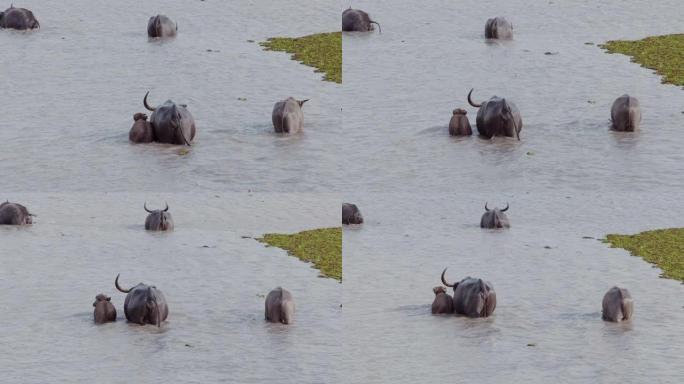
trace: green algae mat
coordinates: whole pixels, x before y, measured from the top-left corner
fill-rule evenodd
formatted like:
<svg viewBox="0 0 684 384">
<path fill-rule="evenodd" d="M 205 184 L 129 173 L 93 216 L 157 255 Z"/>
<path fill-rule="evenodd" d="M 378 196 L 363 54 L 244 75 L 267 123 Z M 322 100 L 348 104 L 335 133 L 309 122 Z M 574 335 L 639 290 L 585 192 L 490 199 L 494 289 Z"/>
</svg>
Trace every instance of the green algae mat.
<svg viewBox="0 0 684 384">
<path fill-rule="evenodd" d="M 618 53 L 630 56 L 632 57 L 632 61 L 640 64 L 644 67 L 655 70 L 655 72 L 663 77 L 662 82 L 672 84 L 679 86 L 684 86 L 684 34 L 674 34 L 670 35 L 656 36 L 633 41 L 621 40 L 610 41 L 598 46 L 604 49 L 609 53 Z"/>
<path fill-rule="evenodd" d="M 330 33 L 322 33 L 294 38 L 286 38 L 278 37 L 270 38 L 266 41 L 259 44 L 269 51 L 284 51 L 292 54 L 292 59 L 301 62 L 302 64 L 316 68 L 316 72 L 320 72 L 324 74 L 324 80 L 342 84 L 342 36 L 341 32 L 332 32 Z"/>
<path fill-rule="evenodd" d="M 670 229 L 664 229 L 648 231 L 632 235 L 609 234 L 604 242 L 611 244 L 611 248 L 622 248 L 629 251 L 633 255 L 638 256 L 651 263 L 655 264 L 663 270 L 662 276 L 679 280 L 684 282 L 684 228 L 672 228 Z"/>
<path fill-rule="evenodd" d="M 293 234 L 266 234 L 256 240 L 271 246 L 280 248 L 288 251 L 288 253 L 304 261 L 313 263 L 313 267 L 320 270 L 321 276 L 335 279 L 341 282 L 342 278 L 342 228 L 340 227 L 309 230 Z"/>
</svg>

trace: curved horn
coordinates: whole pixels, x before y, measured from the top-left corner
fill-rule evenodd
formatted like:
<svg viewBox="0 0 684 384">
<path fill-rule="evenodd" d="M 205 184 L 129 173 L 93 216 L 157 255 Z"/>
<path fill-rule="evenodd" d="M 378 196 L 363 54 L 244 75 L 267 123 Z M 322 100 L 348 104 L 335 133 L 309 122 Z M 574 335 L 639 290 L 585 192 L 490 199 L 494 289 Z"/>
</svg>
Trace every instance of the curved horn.
<svg viewBox="0 0 684 384">
<path fill-rule="evenodd" d="M 162 211 L 167 212 L 169 209 L 168 203 L 165 202 L 166 208 Z"/>
<path fill-rule="evenodd" d="M 487 204 L 487 201 L 485 204 L 485 210 L 488 211 L 489 211 Z"/>
<path fill-rule="evenodd" d="M 502 209 L 501 212 L 506 212 L 509 208 L 509 204 L 507 201 L 507 205 L 506 208 Z"/>
<path fill-rule="evenodd" d="M 381 32 L 381 28 L 380 24 L 375 21 L 370 21 L 371 24 L 376 24 L 378 26 L 379 32 L 379 33 L 383 33 Z"/>
<path fill-rule="evenodd" d="M 469 93 L 467 98 L 470 105 L 477 108 L 481 107 L 482 104 L 481 103 L 479 104 L 473 102 L 471 98 L 471 95 L 474 89 L 475 88 L 471 89 Z"/>
<path fill-rule="evenodd" d="M 147 211 L 148 213 L 152 213 L 154 212 L 150 210 L 146 207 L 146 203 L 145 201 L 144 206 L 145 211 Z"/>
<path fill-rule="evenodd" d="M 310 100 L 311 99 L 304 99 L 306 100 L 297 101 L 300 107 L 303 106 L 304 103 Z"/>
<path fill-rule="evenodd" d="M 130 289 L 126 290 L 122 289 L 119 285 L 118 283 L 118 279 L 120 274 L 117 274 L 117 276 L 115 280 L 115 287 L 120 291 L 124 293 L 126 293 L 130 292 Z"/>
<path fill-rule="evenodd" d="M 145 108 L 149 110 L 150 111 L 155 111 L 156 108 L 153 108 L 149 106 L 147 102 L 147 98 L 149 94 L 150 91 L 148 91 L 144 97 L 143 103 Z"/>
<path fill-rule="evenodd" d="M 447 269 L 448 268 L 445 268 L 442 273 L 441 276 L 441 280 L 444 285 L 448 287 L 454 287 L 454 285 L 452 284 L 447 283 L 444 276 Z"/>
</svg>

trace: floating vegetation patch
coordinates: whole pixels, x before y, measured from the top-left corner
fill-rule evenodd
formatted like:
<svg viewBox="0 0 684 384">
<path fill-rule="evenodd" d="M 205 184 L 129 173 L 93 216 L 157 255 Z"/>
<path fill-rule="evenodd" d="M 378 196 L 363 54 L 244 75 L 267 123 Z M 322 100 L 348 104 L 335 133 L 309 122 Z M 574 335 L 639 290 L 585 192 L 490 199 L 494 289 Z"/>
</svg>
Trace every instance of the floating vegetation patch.
<svg viewBox="0 0 684 384">
<path fill-rule="evenodd" d="M 684 34 L 674 34 L 668 35 L 648 37 L 641 40 L 631 41 L 624 41 L 620 40 L 610 41 L 599 46 L 604 49 L 609 53 L 621 53 L 632 57 L 632 61 L 640 64 L 644 67 L 655 70 L 655 72 L 663 77 L 662 82 L 680 86 L 684 86 Z"/>
<path fill-rule="evenodd" d="M 684 282 L 684 228 L 672 228 L 670 229 L 664 229 L 648 231 L 633 235 L 608 234 L 604 242 L 609 243 L 614 248 L 622 248 L 627 250 L 633 255 L 638 256 L 651 263 L 655 264 L 663 270 L 662 277 L 673 278 Z"/>
<path fill-rule="evenodd" d="M 313 266 L 321 271 L 321 275 L 326 277 L 333 278 L 341 282 L 342 278 L 342 230 L 340 226 L 333 228 L 325 228 L 305 231 L 293 234 L 266 234 L 256 240 L 263 243 L 286 250 L 292 255 L 304 261 L 313 263 Z"/>
<path fill-rule="evenodd" d="M 294 38 L 270 38 L 266 41 L 259 44 L 267 50 L 274 51 L 284 51 L 292 54 L 292 59 L 300 62 L 308 66 L 316 68 L 316 72 L 324 73 L 324 80 L 338 83 L 342 83 L 342 36 L 341 32 L 332 32 L 330 33 L 323 33 Z"/>
</svg>

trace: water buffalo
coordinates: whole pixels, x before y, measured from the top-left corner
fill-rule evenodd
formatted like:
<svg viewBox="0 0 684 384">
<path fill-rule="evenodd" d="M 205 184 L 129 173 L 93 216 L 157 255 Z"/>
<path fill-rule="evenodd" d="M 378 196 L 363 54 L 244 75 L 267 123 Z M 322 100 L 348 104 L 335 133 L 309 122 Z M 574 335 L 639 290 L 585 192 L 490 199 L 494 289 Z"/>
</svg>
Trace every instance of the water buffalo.
<svg viewBox="0 0 684 384">
<path fill-rule="evenodd" d="M 343 203 L 342 208 L 342 223 L 347 225 L 352 224 L 363 224 L 363 216 L 358 208 L 355 204 L 347 203 Z"/>
<path fill-rule="evenodd" d="M 625 94 L 616 99 L 613 104 L 611 110 L 612 129 L 616 131 L 621 131 L 632 132 L 638 129 L 641 121 L 641 114 L 639 101 L 635 98 Z"/>
<path fill-rule="evenodd" d="M 441 286 L 432 288 L 436 296 L 432 304 L 431 310 L 432 314 L 452 314 L 454 311 L 454 307 L 453 298 L 447 293 L 445 288 Z"/>
<path fill-rule="evenodd" d="M 490 39 L 513 39 L 513 25 L 503 17 L 496 17 L 487 20 L 485 27 L 485 38 Z"/>
<path fill-rule="evenodd" d="M 20 30 L 35 29 L 40 28 L 40 25 L 38 21 L 30 10 L 23 8 L 15 8 L 12 4 L 11 7 L 3 12 L 0 12 L 0 28 L 7 28 Z"/>
<path fill-rule="evenodd" d="M 602 319 L 606 321 L 615 322 L 625 321 L 631 319 L 633 314 L 633 301 L 629 292 L 627 289 L 621 288 L 614 286 L 605 294 L 602 303 Z"/>
<path fill-rule="evenodd" d="M 302 105 L 310 99 L 301 100 L 297 100 L 289 96 L 288 98 L 275 104 L 272 113 L 272 121 L 276 133 L 295 133 L 302 130 L 303 126 L 303 118 Z"/>
<path fill-rule="evenodd" d="M 380 24 L 370 19 L 369 15 L 365 12 L 361 10 L 353 9 L 351 7 L 343 12 L 342 17 L 342 31 L 349 31 L 366 32 L 375 30 L 373 24 L 378 25 L 379 31 L 381 32 Z"/>
<path fill-rule="evenodd" d="M 156 325 L 160 327 L 162 321 L 166 320 L 168 313 L 168 308 L 165 297 L 161 291 L 154 286 L 151 286 L 141 283 L 127 290 L 120 287 L 118 283 L 119 274 L 114 281 L 116 289 L 127 294 L 124 304 L 124 312 L 126 317 L 129 322 L 136 323 L 141 325 L 150 324 Z"/>
<path fill-rule="evenodd" d="M 480 135 L 487 138 L 491 138 L 498 136 L 515 137 L 520 140 L 519 133 L 522 128 L 522 120 L 518 109 L 515 104 L 505 99 L 494 96 L 487 101 L 477 104 L 472 101 L 471 96 L 473 89 L 471 89 L 467 98 L 470 105 L 474 107 L 479 108 L 476 119 L 477 128 Z"/>
<path fill-rule="evenodd" d="M 482 228 L 492 229 L 509 228 L 510 226 L 509 221 L 505 213 L 509 209 L 509 205 L 507 203 L 506 208 L 502 209 L 497 208 L 489 209 L 486 202 L 485 207 L 485 212 L 482 216 L 480 226 Z"/>
<path fill-rule="evenodd" d="M 190 147 L 190 142 L 194 139 L 196 131 L 195 122 L 193 116 L 187 109 L 187 105 L 183 104 L 177 104 L 168 99 L 164 104 L 155 108 L 148 105 L 147 98 L 150 92 L 148 91 L 143 100 L 143 104 L 146 109 L 153 112 L 150 118 L 154 140 L 158 142 L 180 145 L 186 144 Z"/>
<path fill-rule="evenodd" d="M 111 302 L 111 298 L 103 294 L 99 294 L 96 296 L 96 300 L 93 304 L 94 310 L 94 321 L 99 324 L 103 323 L 116 321 L 116 310 L 114 306 Z"/>
<path fill-rule="evenodd" d="M 472 130 L 469 122 L 466 116 L 467 113 L 464 109 L 458 108 L 453 110 L 453 115 L 449 123 L 449 134 L 452 136 L 468 136 L 472 135 Z"/>
<path fill-rule="evenodd" d="M 455 313 L 462 314 L 472 318 L 479 317 L 488 317 L 494 312 L 496 305 L 496 295 L 491 283 L 478 279 L 467 277 L 460 281 L 454 284 L 447 283 L 444 276 L 447 269 L 446 267 L 441 275 L 441 279 L 444 285 L 448 287 L 452 287 L 454 292 L 453 299 Z"/>
<path fill-rule="evenodd" d="M 291 324 L 294 320 L 295 305 L 291 293 L 281 287 L 277 287 L 268 294 L 265 301 L 265 319 L 270 322 L 287 324 Z"/>
<path fill-rule="evenodd" d="M 129 140 L 135 143 L 148 143 L 154 141 L 153 132 L 151 124 L 147 120 L 147 115 L 143 113 L 135 113 L 133 119 L 134 117 L 134 123 L 129 133 Z"/>
<path fill-rule="evenodd" d="M 177 27 L 176 23 L 166 16 L 162 14 L 151 17 L 148 22 L 147 33 L 148 31 L 148 37 L 153 38 L 159 38 L 172 37 L 176 36 L 177 31 Z"/>
<path fill-rule="evenodd" d="M 156 210 L 152 211 L 147 208 L 145 202 L 144 208 L 149 214 L 146 219 L 145 224 L 145 229 L 153 231 L 162 231 L 173 230 L 174 226 L 172 215 L 168 212 L 169 208 L 167 203 L 165 210 Z"/>
<path fill-rule="evenodd" d="M 28 212 L 27 208 L 21 204 L 6 202 L 0 204 L 0 225 L 27 225 L 32 224 L 32 218 L 34 215 Z"/>
</svg>

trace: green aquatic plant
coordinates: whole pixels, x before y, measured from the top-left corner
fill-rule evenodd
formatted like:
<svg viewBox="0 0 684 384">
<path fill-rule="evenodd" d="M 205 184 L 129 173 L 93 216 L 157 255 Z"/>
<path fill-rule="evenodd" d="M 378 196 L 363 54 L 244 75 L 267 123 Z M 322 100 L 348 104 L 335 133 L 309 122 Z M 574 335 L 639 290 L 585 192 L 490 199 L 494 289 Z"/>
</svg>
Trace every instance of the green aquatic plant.
<svg viewBox="0 0 684 384">
<path fill-rule="evenodd" d="M 621 53 L 632 57 L 632 61 L 640 64 L 644 67 L 655 70 L 657 74 L 663 76 L 662 82 L 680 86 L 684 86 L 684 34 L 674 34 L 670 35 L 656 36 L 633 41 L 621 40 L 609 41 L 599 46 L 604 49 L 609 53 Z"/>
<path fill-rule="evenodd" d="M 341 282 L 342 278 L 342 229 L 340 227 L 309 230 L 293 234 L 266 234 L 256 240 L 263 243 L 286 250 L 292 255 L 304 261 L 313 262 L 313 267 L 320 270 L 322 276 L 333 278 Z"/>
<path fill-rule="evenodd" d="M 324 80 L 338 83 L 342 83 L 342 36 L 341 32 L 333 32 L 329 33 L 321 33 L 295 38 L 270 38 L 266 41 L 259 44 L 267 50 L 272 51 L 284 51 L 292 54 L 292 59 L 300 62 L 305 65 L 317 68 L 315 72 L 321 72 L 325 74 Z"/>
<path fill-rule="evenodd" d="M 632 255 L 639 256 L 648 262 L 655 264 L 663 270 L 662 276 L 679 280 L 684 282 L 684 228 L 672 228 L 670 229 L 664 229 L 648 231 L 632 235 L 610 234 L 603 241 L 610 244 L 612 248 L 622 248 L 629 251 Z"/>
</svg>

